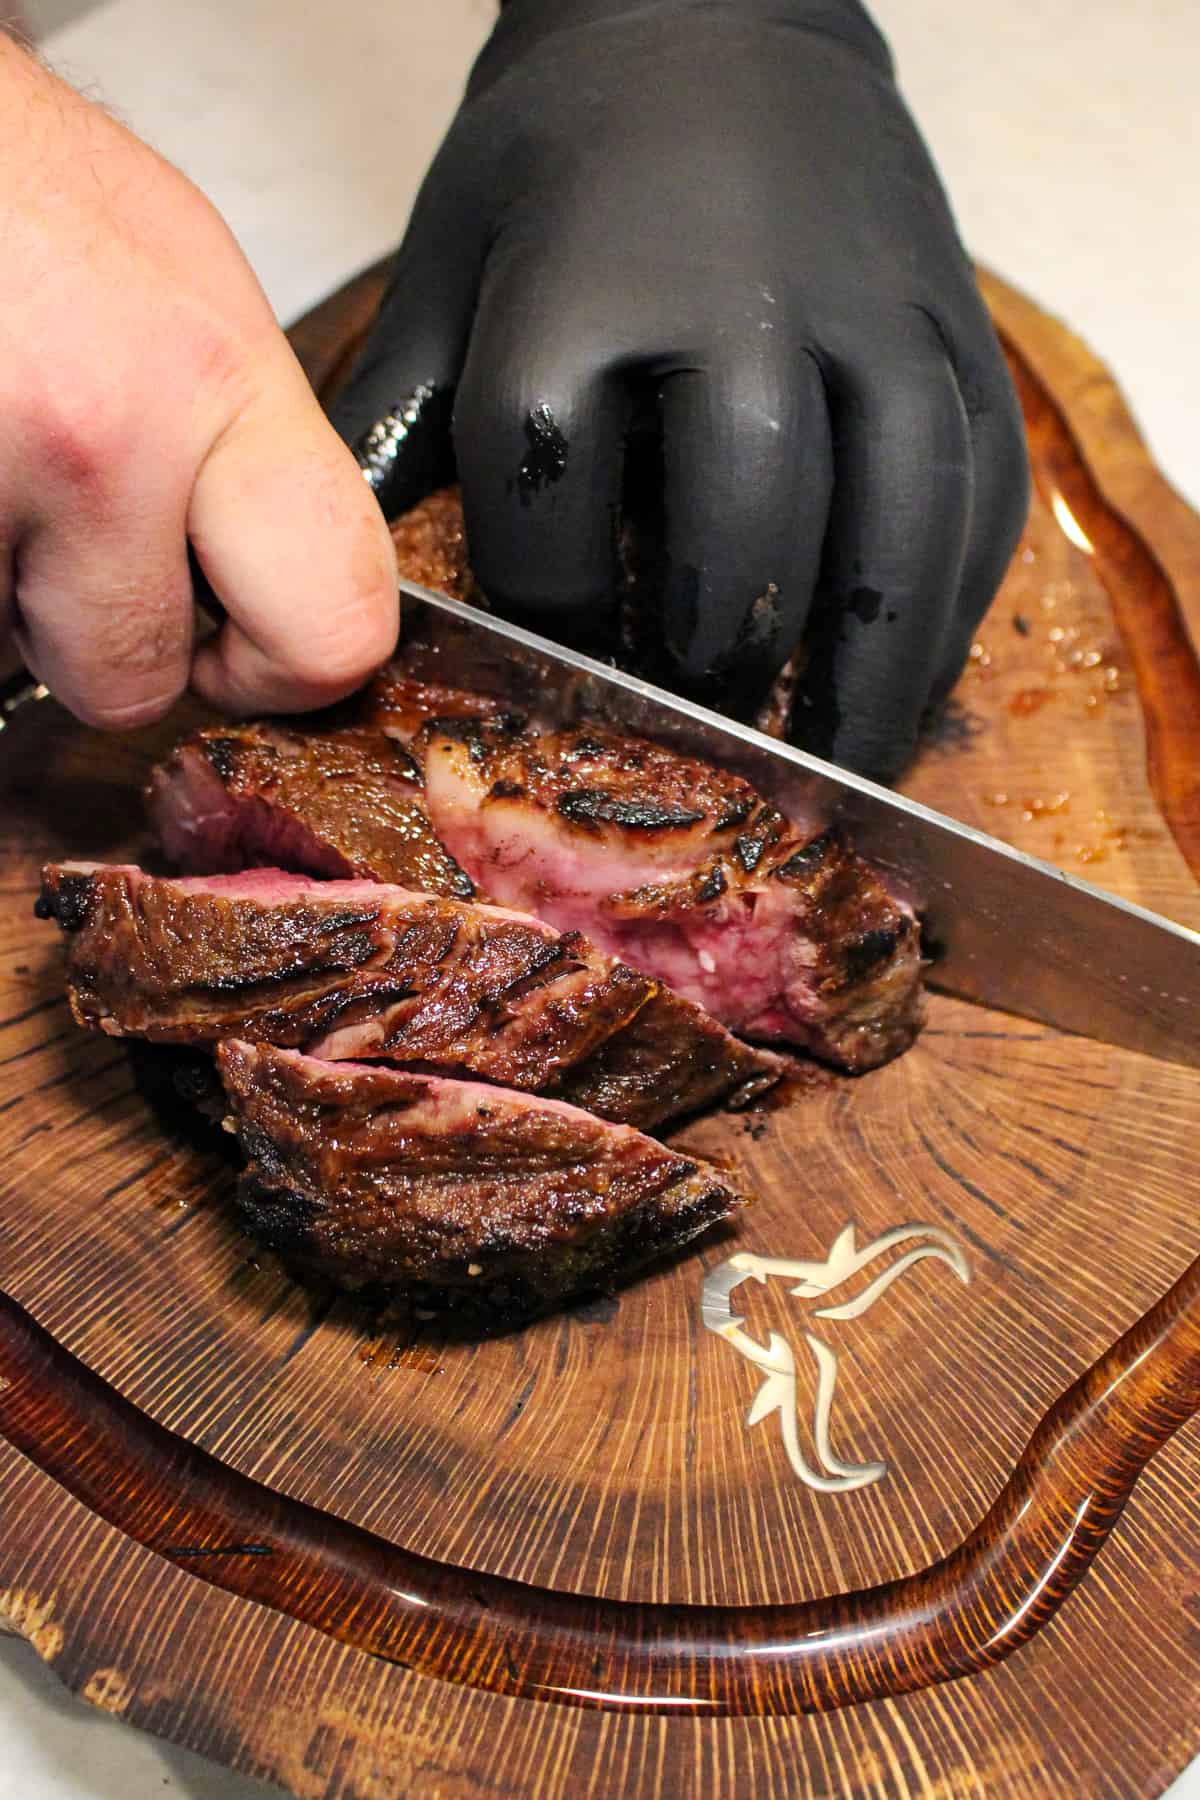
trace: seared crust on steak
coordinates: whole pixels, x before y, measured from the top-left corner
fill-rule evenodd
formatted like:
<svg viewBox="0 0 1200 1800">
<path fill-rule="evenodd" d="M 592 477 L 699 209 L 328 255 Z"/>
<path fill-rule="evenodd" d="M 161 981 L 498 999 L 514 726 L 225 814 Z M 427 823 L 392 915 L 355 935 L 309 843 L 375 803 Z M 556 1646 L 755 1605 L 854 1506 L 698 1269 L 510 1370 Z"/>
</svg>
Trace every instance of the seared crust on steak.
<svg viewBox="0 0 1200 1800">
<path fill-rule="evenodd" d="M 675 1092 L 683 1098 L 678 1113 L 691 1113 L 720 1103 L 734 1111 L 746 1107 L 778 1084 L 787 1066 L 781 1057 L 735 1039 L 717 1020 L 667 987 L 660 987 L 627 1028 L 609 1036 L 585 1061 L 575 1066 L 558 1091 L 566 1098 L 603 1118 L 622 1120 L 650 1131 L 662 1118 L 654 1116 L 664 1068 L 670 1070 Z"/>
<path fill-rule="evenodd" d="M 202 875 L 279 864 L 321 877 L 374 879 L 430 893 L 471 899 L 474 886 L 435 837 L 423 803 L 420 771 L 398 743 L 383 733 L 363 727 L 307 732 L 271 722 L 205 729 L 184 740 L 153 773 L 147 793 L 149 812 L 167 856 L 183 870 Z"/>
<path fill-rule="evenodd" d="M 464 521 L 459 489 L 455 486 L 431 493 L 419 505 L 397 518 L 390 527 L 395 549 L 397 569 L 402 576 L 421 585 L 476 605 L 485 604 L 468 564 Z"/>
<path fill-rule="evenodd" d="M 469 1083 L 350 1063 L 331 1064 L 264 1046 L 226 1041 L 217 1053 L 234 1125 L 249 1161 L 239 1192 L 243 1219 L 255 1236 L 303 1275 L 320 1277 L 347 1288 L 383 1287 L 443 1302 L 484 1301 L 506 1312 L 529 1314 L 605 1284 L 693 1238 L 746 1200 L 727 1177 L 622 1125 L 603 1123 L 574 1107 Z"/>
<path fill-rule="evenodd" d="M 780 1060 L 740 1044 L 690 1004 L 660 992 L 660 984 L 599 952 L 579 933 L 563 934 L 528 916 L 369 882 L 314 881 L 273 871 L 167 881 L 128 867 L 62 863 L 45 869 L 40 909 L 68 932 L 68 992 L 78 1022 L 109 1033 L 208 1047 L 227 1035 L 307 1050 L 329 1059 L 382 1058 L 572 1098 L 578 1082 L 604 1115 L 653 1126 L 726 1095 L 743 1095 L 773 1084 L 783 1070 Z M 643 1030 L 640 1015 L 651 1001 L 657 1004 Z"/>
</svg>

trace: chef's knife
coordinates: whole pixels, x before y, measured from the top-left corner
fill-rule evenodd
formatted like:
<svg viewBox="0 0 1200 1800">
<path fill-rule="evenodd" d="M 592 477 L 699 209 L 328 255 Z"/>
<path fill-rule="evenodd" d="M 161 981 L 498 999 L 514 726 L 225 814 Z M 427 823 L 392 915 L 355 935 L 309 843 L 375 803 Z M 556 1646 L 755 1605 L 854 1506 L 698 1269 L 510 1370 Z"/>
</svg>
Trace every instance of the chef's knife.
<svg viewBox="0 0 1200 1800">
<path fill-rule="evenodd" d="M 426 677 L 500 696 L 515 708 L 563 726 L 589 718 L 662 741 L 740 773 L 791 818 L 814 826 L 843 823 L 856 847 L 918 906 L 932 963 L 930 985 L 975 1002 L 1170 1061 L 1200 1066 L 1200 935 L 1093 887 L 950 818 L 655 686 L 403 579 L 406 655 Z"/>
</svg>

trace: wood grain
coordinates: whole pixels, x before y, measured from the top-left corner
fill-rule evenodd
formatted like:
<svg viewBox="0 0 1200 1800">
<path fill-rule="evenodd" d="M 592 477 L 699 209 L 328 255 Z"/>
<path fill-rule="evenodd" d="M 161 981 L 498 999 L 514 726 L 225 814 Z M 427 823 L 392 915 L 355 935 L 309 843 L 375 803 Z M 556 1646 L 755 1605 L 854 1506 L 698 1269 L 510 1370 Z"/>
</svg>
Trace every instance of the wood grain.
<svg viewBox="0 0 1200 1800">
<path fill-rule="evenodd" d="M 866 1317 L 830 1329 L 843 1358 L 834 1438 L 843 1456 L 887 1458 L 887 1479 L 853 1494 L 820 1496 L 794 1480 L 772 1423 L 743 1424 L 756 1381 L 742 1360 L 698 1324 L 700 1277 L 736 1246 L 718 1241 L 606 1303 L 488 1343 L 446 1343 L 342 1304 L 324 1315 L 232 1231 L 225 1206 L 232 1175 L 220 1145 L 194 1142 L 140 1061 L 73 1033 L 59 998 L 58 949 L 26 911 L 43 856 L 137 852 L 143 833 L 135 790 L 155 738 L 114 746 L 71 725 L 48 704 L 23 709 L 0 740 L 4 846 L 0 879 L 0 1287 L 127 1405 L 242 1476 L 411 1554 L 575 1596 L 694 1607 L 799 1605 L 903 1580 L 950 1556 L 997 1501 L 1046 1409 L 1171 1287 L 1200 1249 L 1194 1151 L 1195 1075 L 941 1000 L 922 1044 L 899 1064 L 858 1082 L 829 1079 L 770 1114 L 694 1124 L 685 1141 L 729 1161 L 761 1196 L 736 1242 L 771 1256 L 822 1256 L 851 1216 L 864 1240 L 910 1218 L 953 1230 L 973 1265 L 968 1290 L 932 1264 L 912 1271 Z M 1192 1661 L 1200 1558 L 1186 1526 L 1198 1468 L 1193 1426 L 1156 1457 L 1095 1569 L 1058 1618 L 1012 1661 L 953 1685 L 811 1718 L 660 1719 L 541 1706 L 388 1666 L 256 1601 L 225 1592 L 133 1542 L 10 1448 L 0 1447 L 0 1602 L 70 1680 L 136 1720 L 308 1794 L 477 1793 L 1125 1794 L 1157 1791 L 1200 1742 Z M 1041 497 L 946 732 L 926 746 L 905 787 L 922 798 L 1191 924 L 1200 923 L 1196 881 L 1152 786 L 1141 679 L 1105 585 L 1116 579 L 1093 517 L 1090 556 L 1067 540 Z M 1090 464 L 1104 510 L 1122 512 L 1160 568 L 1186 628 L 1200 555 L 1200 521 L 1157 504 L 1136 439 L 1114 464 L 1112 414 L 1061 328 L 988 289 L 998 316 Z M 802 1307 L 778 1284 L 738 1292 L 751 1330 L 802 1332 Z M 328 370 L 345 361 L 336 307 L 317 333 Z M 370 283 L 350 300 L 359 324 L 371 307 Z M 1062 1544 L 1048 1524 L 1042 1567 Z M 1062 1467 L 1081 1480 L 1074 1439 Z"/>
<path fill-rule="evenodd" d="M 424 1558 L 238 1475 L 182 1438 L 155 1425 L 66 1352 L 19 1307 L 0 1295 L 0 1432 L 94 1514 L 202 1581 L 274 1608 L 382 1661 L 453 1683 L 558 1705 L 707 1717 L 815 1713 L 905 1694 L 997 1664 L 1041 1630 L 1090 1567 L 1148 1461 L 1200 1407 L 1200 1266 L 1200 1261 L 1049 1410 L 992 1507 L 964 1543 L 937 1564 L 890 1584 L 833 1598 L 762 1606 L 702 1606 L 594 1598 L 520 1583 Z"/>
</svg>

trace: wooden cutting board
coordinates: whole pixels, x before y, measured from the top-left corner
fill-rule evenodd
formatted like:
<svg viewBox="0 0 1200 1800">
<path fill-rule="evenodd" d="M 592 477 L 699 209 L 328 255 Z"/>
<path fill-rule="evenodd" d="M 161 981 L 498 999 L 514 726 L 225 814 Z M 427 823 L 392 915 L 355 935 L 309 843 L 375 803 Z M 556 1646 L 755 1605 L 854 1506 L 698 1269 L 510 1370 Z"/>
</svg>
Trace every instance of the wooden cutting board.
<svg viewBox="0 0 1200 1800">
<path fill-rule="evenodd" d="M 120 857 L 146 844 L 137 790 L 166 733 L 117 743 L 88 733 L 47 702 L 23 706 L 0 738 L 0 1375 L 0 1614 L 94 1704 L 304 1796 L 488 1795 L 1151 1795 L 1200 1750 L 1200 1542 L 1191 1501 L 1200 1478 L 1200 1406 L 1198 1075 L 940 998 L 912 1053 L 863 1080 L 821 1078 L 773 1111 L 694 1123 L 679 1139 L 734 1166 L 760 1200 L 738 1225 L 620 1294 L 497 1340 L 455 1341 L 345 1303 L 318 1308 L 230 1224 L 231 1161 L 165 1099 L 156 1063 L 70 1025 L 55 934 L 30 914 L 40 862 L 63 854 Z M 903 784 L 908 793 L 1174 918 L 1200 928 L 1200 674 L 1189 631 L 1200 603 L 1200 522 L 1154 469 L 1110 377 L 1077 339 L 997 280 L 984 283 L 1020 379 L 1039 489 L 1031 521 L 946 723 Z M 376 270 L 297 327 L 295 341 L 318 387 L 335 382 L 381 288 Z M 722 1311 L 721 1267 L 737 1252 L 806 1266 L 742 1282 Z M 784 1406 L 746 1423 L 770 1347 Z M 740 1315 L 743 1332 L 704 1330 L 699 1301 L 707 1276 L 716 1320 Z"/>
</svg>

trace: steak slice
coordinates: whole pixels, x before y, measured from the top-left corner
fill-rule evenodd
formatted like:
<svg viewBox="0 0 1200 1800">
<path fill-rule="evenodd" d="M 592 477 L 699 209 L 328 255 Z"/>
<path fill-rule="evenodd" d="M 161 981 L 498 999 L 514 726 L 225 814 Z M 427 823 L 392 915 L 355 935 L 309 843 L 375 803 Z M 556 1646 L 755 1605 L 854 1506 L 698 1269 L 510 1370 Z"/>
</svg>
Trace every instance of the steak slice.
<svg viewBox="0 0 1200 1800">
<path fill-rule="evenodd" d="M 495 897 L 568 930 L 583 928 L 603 948 L 664 981 L 741 1035 L 796 1044 L 853 1072 L 876 1066 L 910 1044 L 922 1020 L 919 932 L 912 910 L 891 896 L 876 873 L 833 831 L 808 841 L 742 778 L 656 744 L 592 726 L 540 734 L 500 717 L 433 721 L 415 744 L 424 766 L 426 802 L 436 834 L 459 863 Z"/>
<path fill-rule="evenodd" d="M 47 867 L 38 909 L 68 932 L 68 992 L 76 1020 L 109 1033 L 204 1047 L 230 1035 L 309 1051 L 328 1059 L 381 1058 L 572 1098 L 577 1082 L 604 1115 L 655 1125 L 723 1097 L 747 1098 L 780 1078 L 781 1059 L 740 1044 L 694 1006 L 597 950 L 579 933 L 561 934 L 540 921 L 512 912 L 364 881 L 316 881 L 275 870 L 174 880 L 152 877 L 135 868 L 79 863 Z"/>
<path fill-rule="evenodd" d="M 613 1280 L 691 1239 L 746 1201 L 727 1177 L 622 1125 L 603 1123 L 576 1107 L 478 1084 L 353 1063 L 331 1063 L 266 1046 L 228 1040 L 218 1048 L 218 1062 L 237 1134 L 250 1162 L 240 1186 L 241 1213 L 250 1232 L 302 1274 L 349 1288 L 376 1287 L 404 1290 L 441 1303 L 467 1300 L 517 1314 L 539 1311 Z"/>
<path fill-rule="evenodd" d="M 148 808 L 165 852 L 176 865 L 195 874 L 211 874 L 280 863 L 319 877 L 357 877 L 393 883 L 423 892 L 471 899 L 474 886 L 435 837 L 424 806 L 419 768 L 394 740 L 377 730 L 348 728 L 307 734 L 271 722 L 203 730 L 185 739 L 153 773 L 147 793 Z"/>
</svg>

